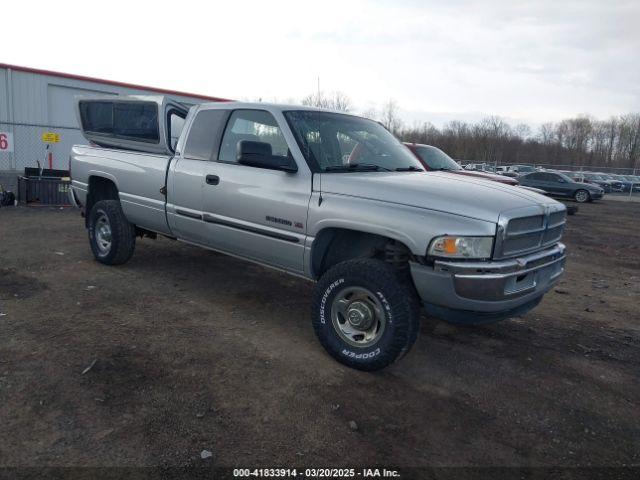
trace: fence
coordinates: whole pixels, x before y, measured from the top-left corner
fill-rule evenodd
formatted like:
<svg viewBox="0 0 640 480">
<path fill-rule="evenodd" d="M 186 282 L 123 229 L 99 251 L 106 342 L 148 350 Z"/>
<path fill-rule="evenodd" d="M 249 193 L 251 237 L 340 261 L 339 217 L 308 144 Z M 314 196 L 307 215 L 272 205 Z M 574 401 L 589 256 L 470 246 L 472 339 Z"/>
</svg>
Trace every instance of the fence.
<svg viewBox="0 0 640 480">
<path fill-rule="evenodd" d="M 566 171 L 577 172 L 588 172 L 614 174 L 629 175 L 640 175 L 640 167 L 633 168 L 615 167 L 600 165 L 579 165 L 561 164 L 539 163 L 518 163 L 517 165 L 523 165 L 542 169 Z M 473 164 L 481 165 L 482 164 L 490 166 L 495 170 L 497 167 L 502 166 L 516 165 L 517 164 L 509 164 L 494 162 L 485 162 L 459 161 L 462 165 Z"/>
<path fill-rule="evenodd" d="M 640 201 L 640 168 L 626 168 L 592 165 L 545 164 L 537 163 L 499 164 L 496 162 L 459 162 L 463 166 L 469 165 L 482 166 L 482 170 L 489 172 L 497 172 L 497 167 L 520 166 L 527 166 L 542 170 L 550 170 L 572 172 L 570 176 L 579 179 L 576 181 L 585 181 L 585 177 L 581 176 L 580 173 L 593 173 L 600 174 L 599 179 L 607 184 L 599 183 L 605 190 L 610 199 L 612 196 L 622 200 L 624 196 L 635 201 Z M 606 183 L 607 180 L 615 182 L 613 183 Z M 594 179 L 586 181 L 593 183 Z M 616 177 L 621 174 L 624 177 Z M 603 173 L 605 178 L 601 178 Z M 477 167 L 473 169 L 481 169 Z"/>
<path fill-rule="evenodd" d="M 575 165 L 553 164 L 534 163 L 532 166 L 539 168 L 554 170 L 561 170 L 579 172 L 592 172 L 627 175 L 640 175 L 640 168 L 633 168 L 615 167 L 600 165 Z"/>
<path fill-rule="evenodd" d="M 0 171 L 23 171 L 25 167 L 36 167 L 38 160 L 44 168 L 67 169 L 69 154 L 72 145 L 85 142 L 78 128 L 36 124 L 0 122 Z M 52 133 L 56 135 L 44 136 Z"/>
</svg>

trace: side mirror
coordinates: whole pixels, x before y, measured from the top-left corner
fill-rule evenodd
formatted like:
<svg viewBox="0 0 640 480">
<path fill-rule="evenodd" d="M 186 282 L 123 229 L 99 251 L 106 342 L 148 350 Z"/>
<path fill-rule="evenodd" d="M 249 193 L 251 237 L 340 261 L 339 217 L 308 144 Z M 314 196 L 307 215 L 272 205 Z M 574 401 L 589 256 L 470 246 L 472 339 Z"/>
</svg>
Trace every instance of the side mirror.
<svg viewBox="0 0 640 480">
<path fill-rule="evenodd" d="M 557 182 L 558 181 L 560 183 L 565 183 L 565 180 L 561 178 L 558 178 Z"/>
<path fill-rule="evenodd" d="M 292 158 L 283 156 L 277 156 L 272 154 L 272 149 L 271 144 L 265 142 L 261 142 L 246 140 L 241 140 L 237 146 L 237 160 L 239 164 L 260 168 L 284 171 L 292 173 L 297 171 L 297 167 Z"/>
</svg>

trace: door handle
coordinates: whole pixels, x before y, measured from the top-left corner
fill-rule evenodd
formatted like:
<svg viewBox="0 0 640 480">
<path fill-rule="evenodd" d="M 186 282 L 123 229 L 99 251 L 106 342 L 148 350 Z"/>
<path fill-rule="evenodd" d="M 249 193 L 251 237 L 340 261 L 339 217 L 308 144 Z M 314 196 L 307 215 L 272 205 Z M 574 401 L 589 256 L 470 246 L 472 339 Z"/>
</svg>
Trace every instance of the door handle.
<svg viewBox="0 0 640 480">
<path fill-rule="evenodd" d="M 210 185 L 218 185 L 220 181 L 220 180 L 219 176 L 215 175 L 206 175 L 206 183 Z"/>
</svg>

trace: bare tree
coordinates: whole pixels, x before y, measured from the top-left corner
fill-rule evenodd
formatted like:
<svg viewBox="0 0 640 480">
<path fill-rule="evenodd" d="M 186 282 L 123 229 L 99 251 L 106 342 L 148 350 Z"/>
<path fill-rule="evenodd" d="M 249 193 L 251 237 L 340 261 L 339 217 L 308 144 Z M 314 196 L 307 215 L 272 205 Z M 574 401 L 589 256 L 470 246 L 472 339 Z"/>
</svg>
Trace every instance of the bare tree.
<svg viewBox="0 0 640 480">
<path fill-rule="evenodd" d="M 369 108 L 365 110 L 361 113 L 363 117 L 378 121 L 379 119 L 379 112 L 374 108 Z"/>
<path fill-rule="evenodd" d="M 350 98 L 342 92 L 338 91 L 333 92 L 327 96 L 321 91 L 310 94 L 302 99 L 302 105 L 311 106 L 347 112 L 351 110 L 352 106 Z"/>
<path fill-rule="evenodd" d="M 348 112 L 352 109 L 352 104 L 350 99 L 345 93 L 338 91 L 334 91 L 332 97 L 332 104 L 331 108 L 335 110 L 341 111 Z"/>
<path fill-rule="evenodd" d="M 390 98 L 379 110 L 370 108 L 362 112 L 363 116 L 380 122 L 390 131 L 404 141 L 428 144 L 440 148 L 458 160 L 479 161 L 511 164 L 518 163 L 565 166 L 570 165 L 581 166 L 600 165 L 634 170 L 640 168 L 640 113 L 631 113 L 601 121 L 585 115 L 565 119 L 556 123 L 548 122 L 541 125 L 535 134 L 529 125 L 521 123 L 512 126 L 499 116 L 489 116 L 478 122 L 450 121 L 440 129 L 427 122 L 414 122 L 410 127 L 403 125 L 397 102 Z M 326 95 L 321 91 L 304 97 L 303 104 L 345 111 L 349 111 L 353 108 L 350 100 L 343 92 L 336 92 Z"/>
<path fill-rule="evenodd" d="M 302 99 L 301 103 L 306 106 L 311 106 L 321 108 L 329 108 L 328 104 L 328 100 L 326 99 L 321 91 L 316 92 L 318 93 L 312 93 L 306 96 Z"/>
<path fill-rule="evenodd" d="M 624 115 L 620 119 L 619 144 L 619 153 L 620 161 L 630 168 L 636 168 L 640 162 L 640 113 Z"/>
<path fill-rule="evenodd" d="M 524 123 L 519 123 L 521 124 L 518 124 L 514 127 L 513 132 L 517 137 L 523 140 L 525 140 L 531 137 L 532 135 L 532 130 L 530 126 Z"/>
<path fill-rule="evenodd" d="M 391 132 L 395 134 L 398 134 L 402 126 L 402 122 L 399 116 L 399 108 L 395 100 L 391 99 L 385 103 L 382 109 L 380 116 L 380 120 L 385 127 Z"/>
<path fill-rule="evenodd" d="M 553 145 L 555 138 L 555 126 L 552 122 L 548 122 L 541 125 L 539 131 L 538 137 L 542 144 L 547 145 Z"/>
<path fill-rule="evenodd" d="M 476 123 L 453 121 L 446 123 L 440 130 L 429 123 L 417 123 L 410 127 L 401 128 L 397 133 L 400 138 L 406 141 L 429 144 L 442 149 L 458 160 L 510 163 L 530 163 L 534 164 L 587 166 L 603 165 L 631 170 L 640 168 L 640 113 L 633 113 L 601 121 L 585 116 L 566 119 L 556 123 L 544 123 L 534 136 L 529 126 L 521 124 L 513 127 L 499 117 L 487 117 Z M 397 117 L 397 109 L 394 104 L 382 111 L 381 120 L 386 126 Z"/>
</svg>

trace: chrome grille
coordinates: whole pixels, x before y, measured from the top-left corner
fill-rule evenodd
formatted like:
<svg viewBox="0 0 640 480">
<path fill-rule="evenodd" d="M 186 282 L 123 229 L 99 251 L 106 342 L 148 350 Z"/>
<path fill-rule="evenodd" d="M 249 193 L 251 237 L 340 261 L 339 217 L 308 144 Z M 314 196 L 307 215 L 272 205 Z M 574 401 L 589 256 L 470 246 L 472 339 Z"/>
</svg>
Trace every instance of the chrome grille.
<svg viewBox="0 0 640 480">
<path fill-rule="evenodd" d="M 523 211 L 501 217 L 495 251 L 494 258 L 504 258 L 532 252 L 548 247 L 558 242 L 562 235 L 566 218 L 566 209 L 562 206 L 548 206 L 545 213 L 529 214 Z M 526 214 L 521 216 L 517 213 Z"/>
<path fill-rule="evenodd" d="M 538 230 L 543 227 L 544 223 L 544 215 L 538 215 L 536 216 L 515 218 L 509 221 L 509 233 L 525 233 L 531 231 Z"/>
<path fill-rule="evenodd" d="M 548 225 L 550 226 L 554 226 L 562 224 L 564 224 L 566 219 L 566 210 L 561 210 L 559 211 L 553 212 L 549 214 L 549 218 Z"/>
</svg>

